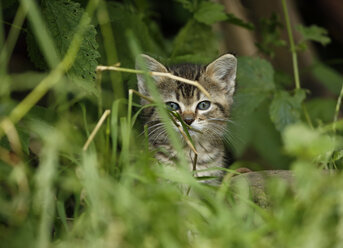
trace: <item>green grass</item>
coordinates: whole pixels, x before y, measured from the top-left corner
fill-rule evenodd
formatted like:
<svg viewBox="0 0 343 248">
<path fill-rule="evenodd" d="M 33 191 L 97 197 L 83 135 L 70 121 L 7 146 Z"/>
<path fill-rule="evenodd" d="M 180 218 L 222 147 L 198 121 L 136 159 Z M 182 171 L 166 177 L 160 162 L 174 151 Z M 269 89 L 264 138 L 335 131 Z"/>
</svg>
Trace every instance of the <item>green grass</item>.
<svg viewBox="0 0 343 248">
<path fill-rule="evenodd" d="M 98 24 L 99 50 L 106 51 L 99 60 L 107 64 L 131 61 L 128 67 L 133 69 L 133 58 L 146 49 L 147 44 L 157 45 L 156 40 L 145 36 L 149 29 L 136 19 L 138 15 L 126 16 L 129 31 L 121 30 L 120 35 L 109 26 L 108 20 L 116 21 L 110 11 L 117 11 L 112 4 L 101 1 L 92 0 L 83 8 L 74 6 L 82 14 L 67 50 L 62 56 L 44 20 L 44 10 L 33 1 L 24 0 L 17 11 L 16 19 L 5 42 L 0 38 L 0 61 L 9 61 L 13 47 L 19 37 L 15 30 L 25 29 L 23 20 L 27 17 L 48 68 L 38 82 L 33 75 L 28 74 L 27 81 L 34 82 L 23 98 L 17 96 L 15 90 L 17 75 L 9 73 L 6 68 L 0 71 L 0 80 L 5 85 L 0 104 L 0 246 L 7 247 L 208 247 L 262 248 L 287 247 L 343 247 L 343 175 L 338 171 L 331 175 L 322 173 L 322 168 L 342 167 L 342 121 L 338 120 L 343 91 L 337 93 L 337 105 L 333 122 L 324 122 L 309 128 L 303 120 L 317 116 L 300 117 L 301 105 L 292 108 L 293 95 L 288 92 L 284 102 L 278 102 L 274 118 L 288 125 L 278 132 L 269 118 L 269 104 L 278 91 L 275 86 L 272 66 L 262 59 L 250 58 L 239 59 L 241 90 L 237 98 L 238 102 L 236 113 L 245 109 L 248 114 L 238 121 L 236 126 L 238 138 L 244 137 L 243 144 L 238 144 L 242 153 L 262 151 L 249 162 L 238 155 L 237 163 L 232 166 L 263 163 L 270 163 L 269 148 L 280 153 L 275 161 L 286 163 L 294 174 L 294 182 L 291 188 L 282 180 L 270 180 L 266 185 L 265 205 L 255 204 L 246 184 L 231 185 L 232 174 L 230 169 L 222 184 L 216 187 L 199 183 L 186 168 L 186 161 L 179 135 L 173 129 L 170 114 L 164 105 L 151 77 L 145 72 L 148 87 L 157 109 L 165 125 L 172 145 L 178 153 L 177 166 L 160 165 L 153 157 L 153 152 L 149 150 L 146 131 L 140 121 L 142 107 L 137 96 L 127 89 L 135 87 L 135 75 L 131 73 L 106 72 L 98 73 L 93 82 L 85 80 L 70 72 L 76 61 L 88 68 L 88 60 L 78 58 L 79 50 L 84 47 L 85 31 Z M 84 145 L 106 109 L 111 111 L 86 149 Z M 268 135 L 256 141 L 252 134 L 259 132 L 251 126 L 263 127 Z M 262 73 L 263 79 L 258 89 L 252 87 Z M 287 116 L 287 110 L 299 118 L 293 122 L 294 116 Z M 208 27 L 203 28 L 203 37 L 207 35 Z M 141 68 L 145 68 L 144 61 L 138 61 Z M 188 55 L 196 60 L 199 54 Z M 301 86 L 296 74 L 297 89 Z M 256 102 L 263 102 L 258 110 Z M 222 11 L 218 6 L 212 11 Z M 139 33 L 134 24 L 141 28 Z M 83 84 L 80 89 L 77 82 Z M 256 146 L 266 148 L 258 150 Z"/>
</svg>

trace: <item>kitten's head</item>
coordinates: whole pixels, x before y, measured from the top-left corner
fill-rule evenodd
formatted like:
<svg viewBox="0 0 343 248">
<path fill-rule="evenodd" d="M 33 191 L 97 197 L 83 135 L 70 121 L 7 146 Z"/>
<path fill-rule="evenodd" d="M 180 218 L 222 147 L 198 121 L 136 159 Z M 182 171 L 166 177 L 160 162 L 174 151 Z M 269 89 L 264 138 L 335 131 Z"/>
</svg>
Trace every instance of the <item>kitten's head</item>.
<svg viewBox="0 0 343 248">
<path fill-rule="evenodd" d="M 166 67 L 154 59 L 146 55 L 141 55 L 150 71 L 161 72 L 169 72 L 177 76 L 192 80 L 198 81 L 211 95 L 211 100 L 196 87 L 185 83 L 164 77 L 154 76 L 153 79 L 164 101 L 169 108 L 179 113 L 185 123 L 202 132 L 202 134 L 197 132 L 189 132 L 195 140 L 207 139 L 212 140 L 218 140 L 224 133 L 230 112 L 230 108 L 233 102 L 233 94 L 235 90 L 235 82 L 237 63 L 236 58 L 230 54 L 225 54 L 206 66 L 202 66 L 193 64 L 184 64 Z M 146 119 L 149 127 L 150 138 L 155 142 L 165 138 L 164 130 L 159 123 L 159 117 L 157 112 L 152 108 L 148 108 L 145 112 Z M 144 95 L 149 96 L 144 76 L 137 74 L 139 92 Z M 142 104 L 147 104 L 146 100 L 142 99 Z"/>
</svg>

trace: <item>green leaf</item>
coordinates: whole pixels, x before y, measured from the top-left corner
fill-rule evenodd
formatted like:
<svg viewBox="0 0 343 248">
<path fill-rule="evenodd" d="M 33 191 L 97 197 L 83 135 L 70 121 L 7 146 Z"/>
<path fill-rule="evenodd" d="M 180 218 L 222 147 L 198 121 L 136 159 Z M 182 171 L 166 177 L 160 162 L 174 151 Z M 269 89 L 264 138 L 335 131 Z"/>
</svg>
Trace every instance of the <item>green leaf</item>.
<svg viewBox="0 0 343 248">
<path fill-rule="evenodd" d="M 253 153 L 259 155 L 258 163 L 263 164 L 262 168 L 270 167 L 271 168 L 286 168 L 289 161 L 289 159 L 282 151 L 282 143 L 280 133 L 276 130 L 274 125 L 270 119 L 269 112 L 269 102 L 265 101 L 257 110 L 252 112 L 248 115 L 243 115 L 241 110 L 239 109 L 233 113 L 232 118 L 233 123 L 229 123 L 228 129 L 229 131 L 229 139 L 230 143 L 234 149 L 235 156 L 238 160 L 242 155 L 244 159 L 246 155 Z M 256 157 L 253 162 L 257 162 Z"/>
<path fill-rule="evenodd" d="M 177 2 L 181 3 L 183 7 L 184 8 L 190 11 L 190 12 L 194 12 L 196 4 L 195 5 L 196 1 L 188 0 L 174 0 Z"/>
<path fill-rule="evenodd" d="M 79 4 L 69 0 L 45 0 L 42 5 L 42 13 L 46 21 L 52 36 L 55 40 L 55 44 L 62 58 L 65 55 L 76 31 L 78 29 L 79 23 L 84 11 Z M 90 81 L 94 81 L 95 77 L 95 71 L 97 64 L 97 60 L 100 56 L 97 50 L 98 46 L 96 39 L 96 31 L 94 25 L 87 25 L 80 48 L 74 63 L 68 73 L 69 76 Z"/>
<path fill-rule="evenodd" d="M 306 96 L 305 92 L 302 90 L 297 90 L 293 96 L 288 93 L 289 92 L 283 91 L 279 91 L 275 93 L 274 98 L 270 106 L 270 115 L 271 119 L 279 131 L 282 131 L 287 125 L 295 123 L 300 121 L 301 111 L 301 107 L 302 103 Z"/>
<path fill-rule="evenodd" d="M 311 69 L 311 71 L 314 77 L 329 90 L 333 93 L 338 95 L 340 92 L 343 80 L 343 77 L 336 71 L 330 67 L 322 63 L 316 63 Z"/>
<path fill-rule="evenodd" d="M 237 83 L 237 93 L 235 97 L 235 102 L 237 110 L 242 114 L 249 114 L 257 108 L 258 108 L 261 103 L 269 97 L 275 88 L 273 74 L 274 76 L 274 72 L 273 68 L 269 62 L 261 58 L 243 57 L 238 58 Z"/>
<path fill-rule="evenodd" d="M 302 35 L 303 36 L 303 40 L 307 40 L 314 41 L 318 42 L 325 46 L 331 42 L 331 39 L 327 36 L 328 32 L 327 30 L 321 27 L 314 25 L 307 27 L 301 25 L 297 25 L 296 28 Z"/>
<path fill-rule="evenodd" d="M 28 25 L 28 32 L 26 36 L 26 40 L 27 46 L 28 55 L 30 59 L 36 67 L 42 70 L 47 70 L 49 67 L 42 54 L 37 44 L 37 42 L 33 34 L 33 33 L 32 29 L 30 25 Z"/>
<path fill-rule="evenodd" d="M 305 105 L 312 120 L 319 123 L 319 124 L 332 122 L 334 117 L 336 104 L 336 100 L 327 98 L 314 98 L 307 101 L 306 101 Z"/>
<path fill-rule="evenodd" d="M 217 22 L 227 20 L 228 18 L 225 12 L 225 7 L 222 5 L 217 3 L 211 2 L 201 2 L 198 9 L 197 10 L 194 14 L 194 18 L 198 21 L 205 24 L 210 25 L 211 25 Z"/>
<path fill-rule="evenodd" d="M 251 22 L 246 22 L 243 20 L 237 17 L 233 14 L 232 13 L 228 13 L 227 15 L 226 13 L 227 18 L 226 21 L 230 23 L 238 26 L 243 27 L 250 30 L 254 30 L 254 24 L 250 23 Z"/>
<path fill-rule="evenodd" d="M 204 24 L 198 22 L 193 19 L 191 19 L 180 31 L 176 37 L 174 41 L 174 48 L 172 52 L 172 59 L 173 61 L 176 57 L 188 55 L 188 60 L 190 55 L 194 55 L 198 58 L 202 56 L 204 58 L 209 62 L 213 59 L 218 55 L 218 50 L 216 45 L 216 41 L 213 33 L 211 27 Z"/>
<path fill-rule="evenodd" d="M 283 138 L 286 150 L 289 154 L 297 156 L 306 159 L 312 160 L 316 157 L 330 151 L 333 151 L 335 146 L 335 140 L 327 135 L 322 135 L 318 130 L 312 129 L 303 124 L 299 123 L 290 126 L 286 128 L 283 134 Z"/>
<path fill-rule="evenodd" d="M 262 39 L 261 41 L 256 43 L 256 45 L 259 49 L 262 52 L 271 57 L 274 57 L 275 54 L 274 49 L 278 47 L 285 46 L 286 46 L 286 41 L 281 38 L 281 31 L 283 27 L 282 23 L 280 22 L 279 17 L 275 14 L 271 14 L 273 15 L 269 18 L 262 18 L 259 23 L 259 32 Z"/>
<path fill-rule="evenodd" d="M 134 11 L 136 10 L 131 10 L 122 4 L 114 2 L 107 3 L 107 5 L 113 32 L 114 34 L 115 40 L 118 56 L 120 62 L 123 67 L 134 67 L 135 58 L 131 57 L 131 52 L 129 48 L 126 34 L 127 30 L 132 30 L 136 37 L 139 44 L 144 52 L 150 54 L 155 57 L 156 54 L 163 55 L 165 52 L 156 40 L 154 36 L 148 26 L 145 19 L 141 18 L 143 17 Z M 135 79 L 135 75 L 123 74 L 123 77 L 129 76 L 133 76 Z"/>
<path fill-rule="evenodd" d="M 3 10 L 7 9 L 11 7 L 15 4 L 19 3 L 18 2 L 17 0 L 1 0 L 0 3 Z"/>
</svg>

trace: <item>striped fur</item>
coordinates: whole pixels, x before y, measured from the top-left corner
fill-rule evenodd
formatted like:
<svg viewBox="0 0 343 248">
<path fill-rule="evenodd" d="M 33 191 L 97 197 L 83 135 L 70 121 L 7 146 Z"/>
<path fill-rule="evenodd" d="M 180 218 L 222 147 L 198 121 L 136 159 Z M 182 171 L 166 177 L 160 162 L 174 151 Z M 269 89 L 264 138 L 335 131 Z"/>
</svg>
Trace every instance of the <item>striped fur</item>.
<svg viewBox="0 0 343 248">
<path fill-rule="evenodd" d="M 166 67 L 154 59 L 146 55 L 142 55 L 150 71 L 168 72 L 187 79 L 198 81 L 211 95 L 211 101 L 195 86 L 163 77 L 154 77 L 157 87 L 164 101 L 177 103 L 180 107 L 177 111 L 184 120 L 192 120 L 191 126 L 201 131 L 201 133 L 189 131 L 198 152 L 197 170 L 207 169 L 213 167 L 224 167 L 225 163 L 224 158 L 225 154 L 223 140 L 230 114 L 230 109 L 233 102 L 233 96 L 235 88 L 236 64 L 236 58 L 232 55 L 226 54 L 206 66 L 191 64 L 184 64 Z M 169 143 L 167 135 L 165 130 L 156 111 L 152 108 L 146 108 L 144 114 L 145 118 L 145 122 L 148 126 L 149 136 L 149 142 L 152 149 L 156 150 L 156 158 L 163 163 L 172 164 L 176 157 L 176 153 Z M 138 74 L 138 87 L 140 92 L 145 95 L 149 96 L 143 77 Z M 197 176 L 222 176 L 222 171 L 199 172 Z M 198 104 L 203 101 L 210 101 L 211 104 L 208 110 L 200 110 Z M 188 158 L 190 170 L 192 167 L 192 157 L 194 156 L 185 143 L 184 144 Z M 143 98 L 142 105 L 147 103 Z"/>
</svg>

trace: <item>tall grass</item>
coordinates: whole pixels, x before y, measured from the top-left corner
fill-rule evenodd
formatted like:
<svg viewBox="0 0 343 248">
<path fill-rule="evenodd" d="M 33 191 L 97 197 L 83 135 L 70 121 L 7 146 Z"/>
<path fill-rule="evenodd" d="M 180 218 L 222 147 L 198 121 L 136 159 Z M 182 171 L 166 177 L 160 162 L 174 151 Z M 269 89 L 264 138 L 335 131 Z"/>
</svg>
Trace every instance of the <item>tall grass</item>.
<svg viewBox="0 0 343 248">
<path fill-rule="evenodd" d="M 48 62 L 50 69 L 48 76 L 22 100 L 1 120 L 0 137 L 8 137 L 10 150 L 15 144 L 11 138 L 23 132 L 30 136 L 31 149 L 35 150 L 34 154 L 19 154 L 7 153 L 7 149 L 0 149 L 0 247 L 191 247 L 319 247 L 343 247 L 343 176 L 339 173 L 332 175 L 324 174 L 313 165 L 313 160 L 341 146 L 339 137 L 333 144 L 331 137 L 325 133 L 298 125 L 290 126 L 284 133 L 284 150 L 295 158 L 292 166 L 294 181 L 291 188 L 284 180 L 272 180 L 266 183 L 267 196 L 261 192 L 266 204 L 262 207 L 253 201 L 247 184 L 243 181 L 234 187 L 231 183 L 231 174 L 227 175 L 219 187 L 199 183 L 188 170 L 185 154 L 178 134 L 174 130 L 168 113 L 143 61 L 138 58 L 139 65 L 146 70 L 145 77 L 151 96 L 165 126 L 171 143 L 177 152 L 178 160 L 176 167 L 162 165 L 157 162 L 148 148 L 147 139 L 143 129 L 138 127 L 137 114 L 143 108 L 131 92 L 126 99 L 122 77 L 118 72 L 111 75 L 111 92 L 115 92 L 111 112 L 87 147 L 82 149 L 98 121 L 105 93 L 96 101 L 86 100 L 51 117 L 46 113 L 41 113 L 37 118 L 37 103 L 47 92 L 53 92 L 57 84 L 67 84 L 62 79 L 72 64 L 79 48 L 83 33 L 83 26 L 90 20 L 86 17 L 82 20 L 68 51 L 62 59 L 58 57 L 53 41 L 44 24 L 35 1 L 22 0 L 18 13 L 18 25 L 22 24 L 23 12 L 27 14 L 44 56 Z M 114 39 L 109 25 L 100 24 L 106 51 L 111 55 L 107 58 L 109 63 L 116 62 L 116 52 L 110 44 Z M 96 11 L 100 23 L 102 18 L 109 18 L 103 1 L 90 0 L 86 13 L 90 16 Z M 135 57 L 142 52 L 134 33 L 128 31 L 127 36 L 131 53 Z M 192 194 L 185 194 L 179 185 L 186 185 L 192 188 Z M 17 129 L 5 129 L 5 123 L 15 124 Z M 15 44 L 16 34 L 7 38 Z M 100 86 L 106 88 L 103 81 Z"/>
</svg>

